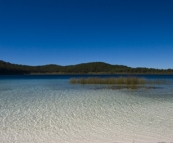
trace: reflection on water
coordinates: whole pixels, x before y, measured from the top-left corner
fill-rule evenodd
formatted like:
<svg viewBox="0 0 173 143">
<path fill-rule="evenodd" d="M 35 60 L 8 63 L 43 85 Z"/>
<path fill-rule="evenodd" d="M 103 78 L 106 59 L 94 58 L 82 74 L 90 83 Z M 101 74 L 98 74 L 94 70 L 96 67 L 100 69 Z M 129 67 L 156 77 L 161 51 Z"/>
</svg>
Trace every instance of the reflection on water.
<svg viewBox="0 0 173 143">
<path fill-rule="evenodd" d="M 73 85 L 69 84 L 68 79 L 40 79 L 42 80 L 34 79 L 30 80 L 26 79 L 20 80 L 9 79 L 9 80 L 0 80 L 0 142 L 5 143 L 45 143 L 49 142 L 54 143 L 101 143 L 113 143 L 119 141 L 129 142 L 136 141 L 173 141 L 173 88 L 172 84 L 166 85 L 159 85 L 159 88 L 145 89 L 142 88 L 134 90 L 127 89 L 113 90 L 95 85 Z"/>
</svg>

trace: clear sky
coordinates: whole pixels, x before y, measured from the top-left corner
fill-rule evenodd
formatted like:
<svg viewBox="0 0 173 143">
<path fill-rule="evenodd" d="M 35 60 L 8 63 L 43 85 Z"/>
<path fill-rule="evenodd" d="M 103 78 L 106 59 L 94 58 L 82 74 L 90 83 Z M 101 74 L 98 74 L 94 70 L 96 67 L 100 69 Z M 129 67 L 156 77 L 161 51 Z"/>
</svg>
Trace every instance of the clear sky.
<svg viewBox="0 0 173 143">
<path fill-rule="evenodd" d="M 173 68 L 173 0 L 0 0 L 0 60 L 8 61 L 12 63 L 32 65 L 56 64 L 61 65 L 68 65 L 89 62 L 99 61 L 113 64 L 128 65 L 126 66 L 136 67 Z"/>
</svg>

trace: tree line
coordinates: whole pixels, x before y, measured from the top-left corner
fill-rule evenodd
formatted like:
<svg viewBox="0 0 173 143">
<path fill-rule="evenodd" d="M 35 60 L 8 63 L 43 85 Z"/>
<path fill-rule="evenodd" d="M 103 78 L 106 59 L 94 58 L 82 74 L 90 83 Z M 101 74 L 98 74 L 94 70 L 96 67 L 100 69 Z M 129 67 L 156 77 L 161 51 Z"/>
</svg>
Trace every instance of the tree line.
<svg viewBox="0 0 173 143">
<path fill-rule="evenodd" d="M 95 62 L 85 63 L 74 65 L 64 66 L 49 64 L 51 65 L 35 66 L 31 66 L 14 64 L 0 60 L 0 75 L 6 75 L 25 74 L 50 74 L 54 73 L 59 74 L 97 74 L 117 74 L 115 73 L 124 74 L 173 74 L 173 69 L 164 69 L 146 68 L 132 68 L 127 66 L 121 65 L 113 65 L 102 62 Z"/>
</svg>

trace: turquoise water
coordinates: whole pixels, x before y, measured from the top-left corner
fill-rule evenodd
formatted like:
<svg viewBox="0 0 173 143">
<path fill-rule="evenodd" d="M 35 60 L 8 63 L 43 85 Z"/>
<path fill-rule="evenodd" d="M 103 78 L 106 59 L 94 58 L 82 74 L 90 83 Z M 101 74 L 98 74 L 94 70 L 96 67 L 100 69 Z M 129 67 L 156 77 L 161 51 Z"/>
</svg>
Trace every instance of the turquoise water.
<svg viewBox="0 0 173 143">
<path fill-rule="evenodd" d="M 69 84 L 70 75 L 66 76 L 0 76 L 0 143 L 80 143 L 103 143 L 126 142 L 131 142 L 136 141 L 143 142 L 156 142 L 160 141 L 169 142 L 173 141 L 173 76 L 142 76 L 150 79 L 165 79 L 169 81 L 169 84 L 161 85 L 155 85 L 156 88 L 150 89 L 142 89 L 133 90 L 129 89 L 113 90 L 104 87 L 89 85 L 73 85 Z"/>
</svg>

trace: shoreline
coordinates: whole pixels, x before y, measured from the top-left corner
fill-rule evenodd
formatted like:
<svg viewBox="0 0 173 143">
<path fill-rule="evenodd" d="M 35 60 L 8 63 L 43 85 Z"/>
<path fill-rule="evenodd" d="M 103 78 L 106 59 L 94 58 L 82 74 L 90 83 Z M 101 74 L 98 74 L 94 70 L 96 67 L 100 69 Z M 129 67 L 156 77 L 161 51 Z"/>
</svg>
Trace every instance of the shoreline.
<svg viewBox="0 0 173 143">
<path fill-rule="evenodd" d="M 130 76 L 140 76 L 145 75 L 143 76 L 148 75 L 154 76 L 152 75 L 162 76 L 166 75 L 169 76 L 173 76 L 173 74 L 162 74 L 154 73 L 156 74 L 152 73 L 146 73 L 148 74 L 144 73 L 112 73 L 114 74 L 110 73 L 31 73 L 29 74 L 0 74 L 0 76 L 15 76 L 17 75 L 22 76 L 37 75 L 65 75 L 63 76 L 68 75 L 84 75 L 93 76 L 91 75 L 95 76 L 99 75 L 100 76 L 105 75 L 105 76 L 109 75 L 113 75 L 114 77 L 114 75 L 127 76 L 125 75 Z"/>
<path fill-rule="evenodd" d="M 173 75 L 173 74 L 166 74 L 152 73 L 146 73 L 148 74 L 144 73 L 33 73 L 29 74 L 23 74 L 26 75 Z"/>
</svg>

